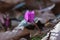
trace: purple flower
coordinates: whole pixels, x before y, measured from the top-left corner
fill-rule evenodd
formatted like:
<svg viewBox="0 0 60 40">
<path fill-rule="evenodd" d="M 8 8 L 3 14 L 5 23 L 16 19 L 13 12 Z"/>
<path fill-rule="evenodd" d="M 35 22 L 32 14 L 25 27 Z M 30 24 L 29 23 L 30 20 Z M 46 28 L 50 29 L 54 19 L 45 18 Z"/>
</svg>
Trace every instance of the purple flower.
<svg viewBox="0 0 60 40">
<path fill-rule="evenodd" d="M 34 11 L 30 11 L 28 9 L 25 13 L 24 18 L 27 22 L 33 22 L 35 16 L 35 12 Z"/>
</svg>

